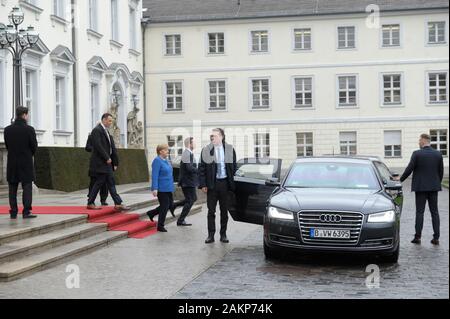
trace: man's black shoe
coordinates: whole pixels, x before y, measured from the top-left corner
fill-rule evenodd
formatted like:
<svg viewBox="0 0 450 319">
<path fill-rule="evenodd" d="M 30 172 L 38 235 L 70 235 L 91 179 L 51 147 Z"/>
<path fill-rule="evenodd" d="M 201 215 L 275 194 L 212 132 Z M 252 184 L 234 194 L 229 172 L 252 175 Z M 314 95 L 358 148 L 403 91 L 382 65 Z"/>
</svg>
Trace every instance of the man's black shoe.
<svg viewBox="0 0 450 319">
<path fill-rule="evenodd" d="M 192 226 L 192 224 L 188 223 L 186 223 L 185 221 L 181 223 L 177 223 L 177 226 Z"/>
<path fill-rule="evenodd" d="M 440 244 L 438 239 L 432 239 L 431 242 L 432 244 L 437 246 L 438 245 Z"/>
<path fill-rule="evenodd" d="M 168 232 L 167 229 L 166 229 L 163 227 L 157 227 L 158 232 Z"/>
<path fill-rule="evenodd" d="M 421 238 L 417 236 L 415 236 L 413 240 L 412 239 L 411 243 L 416 244 L 421 244 Z"/>
<path fill-rule="evenodd" d="M 229 243 L 229 241 L 226 235 L 221 235 L 220 241 L 223 243 Z"/>
<path fill-rule="evenodd" d="M 23 218 L 24 219 L 32 219 L 37 218 L 37 216 L 32 214 L 26 214 L 28 215 L 24 215 Z"/>
<path fill-rule="evenodd" d="M 154 212 L 155 211 L 149 211 L 146 213 L 149 218 L 153 223 L 154 221 L 154 217 L 156 216 Z"/>
<path fill-rule="evenodd" d="M 206 240 L 205 241 L 206 244 L 210 244 L 215 242 L 214 235 L 215 234 L 210 234 Z"/>
<path fill-rule="evenodd" d="M 17 219 L 17 214 L 10 214 L 10 219 L 14 220 Z"/>
<path fill-rule="evenodd" d="M 104 206 L 108 206 L 110 205 L 106 202 L 102 202 L 101 205 Z"/>
</svg>

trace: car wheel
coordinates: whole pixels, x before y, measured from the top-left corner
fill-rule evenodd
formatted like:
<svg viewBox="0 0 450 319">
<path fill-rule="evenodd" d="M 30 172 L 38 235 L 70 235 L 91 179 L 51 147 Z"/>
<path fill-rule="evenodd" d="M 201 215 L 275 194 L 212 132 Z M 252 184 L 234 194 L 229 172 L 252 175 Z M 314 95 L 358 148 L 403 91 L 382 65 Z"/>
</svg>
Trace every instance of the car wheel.
<svg viewBox="0 0 450 319">
<path fill-rule="evenodd" d="M 397 263 L 399 258 L 400 249 L 400 245 L 399 244 L 397 248 L 392 254 L 385 256 L 384 256 L 382 260 L 387 263 Z"/>
<path fill-rule="evenodd" d="M 269 260 L 278 259 L 282 256 L 281 255 L 280 252 L 276 251 L 272 248 L 270 248 L 264 241 L 264 250 L 265 258 Z"/>
</svg>

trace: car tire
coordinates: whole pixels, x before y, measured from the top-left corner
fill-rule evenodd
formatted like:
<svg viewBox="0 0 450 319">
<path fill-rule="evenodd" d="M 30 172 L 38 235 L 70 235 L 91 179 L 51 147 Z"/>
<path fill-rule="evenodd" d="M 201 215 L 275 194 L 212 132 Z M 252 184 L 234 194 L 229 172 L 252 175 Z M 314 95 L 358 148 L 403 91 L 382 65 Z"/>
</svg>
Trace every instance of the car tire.
<svg viewBox="0 0 450 319">
<path fill-rule="evenodd" d="M 400 246 L 398 243 L 397 249 L 391 254 L 383 257 L 382 260 L 383 262 L 388 263 L 398 263 L 399 256 L 400 252 Z"/>
<path fill-rule="evenodd" d="M 275 250 L 267 245 L 265 241 L 264 244 L 264 250 L 265 258 L 269 260 L 280 259 L 281 257 L 281 256 L 280 252 Z"/>
</svg>

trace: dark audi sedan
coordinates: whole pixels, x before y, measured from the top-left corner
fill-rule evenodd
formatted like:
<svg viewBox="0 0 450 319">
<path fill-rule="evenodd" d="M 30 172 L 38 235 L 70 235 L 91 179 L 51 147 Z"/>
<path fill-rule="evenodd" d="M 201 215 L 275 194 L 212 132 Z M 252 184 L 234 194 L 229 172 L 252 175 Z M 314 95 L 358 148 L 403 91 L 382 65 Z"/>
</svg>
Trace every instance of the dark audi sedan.
<svg viewBox="0 0 450 319">
<path fill-rule="evenodd" d="M 235 178 L 237 188 L 232 201 L 230 212 L 233 218 L 237 221 L 264 225 L 264 250 L 267 258 L 277 258 L 288 252 L 358 253 L 379 255 L 384 261 L 394 263 L 398 261 L 400 245 L 399 235 L 403 196 L 401 183 L 393 180 L 394 175 L 382 161 L 374 157 L 354 157 L 324 156 L 298 159 L 292 165 L 284 178 L 280 180 L 282 161 L 277 159 L 244 159 L 237 164 L 239 168 Z"/>
</svg>

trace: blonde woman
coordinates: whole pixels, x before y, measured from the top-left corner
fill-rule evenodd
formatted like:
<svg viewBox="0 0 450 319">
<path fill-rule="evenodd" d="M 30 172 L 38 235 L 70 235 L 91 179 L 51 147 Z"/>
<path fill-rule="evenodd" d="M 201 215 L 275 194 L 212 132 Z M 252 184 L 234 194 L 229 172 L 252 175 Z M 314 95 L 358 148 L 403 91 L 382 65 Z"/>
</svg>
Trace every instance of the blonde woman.
<svg viewBox="0 0 450 319">
<path fill-rule="evenodd" d="M 158 198 L 160 206 L 157 209 L 146 212 L 152 222 L 155 216 L 159 214 L 158 221 L 158 226 L 157 228 L 159 232 L 167 232 L 164 224 L 168 210 L 174 206 L 173 199 L 174 186 L 173 169 L 171 164 L 168 159 L 169 151 L 169 147 L 168 144 L 158 145 L 157 150 L 157 156 L 152 163 L 152 184 L 151 189 L 154 196 Z"/>
</svg>

